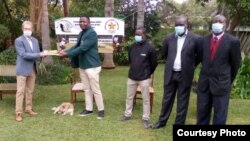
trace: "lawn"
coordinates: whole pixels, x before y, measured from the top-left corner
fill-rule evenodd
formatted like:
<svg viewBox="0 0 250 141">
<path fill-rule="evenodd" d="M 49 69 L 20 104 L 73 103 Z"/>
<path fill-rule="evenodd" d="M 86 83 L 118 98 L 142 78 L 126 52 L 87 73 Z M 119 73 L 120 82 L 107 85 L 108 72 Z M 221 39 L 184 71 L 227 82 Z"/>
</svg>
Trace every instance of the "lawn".
<svg viewBox="0 0 250 141">
<path fill-rule="evenodd" d="M 133 117 L 130 121 L 122 122 L 116 120 L 124 113 L 126 90 L 126 86 L 128 67 L 120 67 L 110 70 L 102 70 L 100 78 L 102 91 L 104 96 L 105 110 L 105 120 L 97 120 L 97 114 L 96 107 L 93 115 L 86 117 L 79 117 L 78 114 L 84 109 L 84 102 L 79 102 L 75 104 L 75 112 L 73 116 L 68 116 L 54 115 L 51 108 L 57 106 L 62 102 L 66 102 L 70 101 L 70 84 L 61 85 L 45 86 L 37 85 L 35 91 L 33 101 L 34 108 L 40 115 L 32 117 L 24 113 L 24 121 L 19 123 L 14 120 L 15 114 L 15 99 L 14 95 L 3 95 L 3 101 L 0 101 L 0 141 L 71 141 L 75 140 L 94 141 L 111 141 L 115 140 L 120 141 L 172 141 L 172 126 L 175 116 L 175 106 L 166 127 L 158 130 L 144 129 L 141 121 L 142 111 L 142 102 L 139 100 L 133 111 Z M 248 100 L 232 99 L 230 102 L 228 124 L 250 124 L 250 101 Z M 158 118 L 161 108 L 163 77 L 163 65 L 159 65 L 155 73 L 154 82 L 155 94 L 153 112 L 151 116 L 151 122 L 155 122 Z M 196 93 L 191 93 L 190 104 L 186 124 L 195 124 L 196 120 Z M 78 94 L 78 99 L 82 99 L 84 98 L 83 94 Z"/>
</svg>

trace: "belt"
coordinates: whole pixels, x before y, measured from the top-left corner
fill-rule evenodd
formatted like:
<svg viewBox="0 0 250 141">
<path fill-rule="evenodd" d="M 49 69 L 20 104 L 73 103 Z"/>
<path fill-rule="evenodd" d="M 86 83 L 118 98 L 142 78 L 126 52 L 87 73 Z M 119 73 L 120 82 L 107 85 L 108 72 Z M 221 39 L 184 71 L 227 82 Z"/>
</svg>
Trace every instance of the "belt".
<svg viewBox="0 0 250 141">
<path fill-rule="evenodd" d="M 181 73 L 181 71 L 174 71 L 173 69 L 173 73 Z"/>
</svg>

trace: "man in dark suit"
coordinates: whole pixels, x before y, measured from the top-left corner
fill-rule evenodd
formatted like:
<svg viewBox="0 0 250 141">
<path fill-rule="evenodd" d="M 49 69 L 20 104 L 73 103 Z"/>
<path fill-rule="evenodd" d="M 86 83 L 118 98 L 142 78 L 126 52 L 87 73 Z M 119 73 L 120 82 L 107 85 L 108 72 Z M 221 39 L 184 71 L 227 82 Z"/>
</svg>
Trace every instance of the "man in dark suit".
<svg viewBox="0 0 250 141">
<path fill-rule="evenodd" d="M 165 126 L 168 119 L 171 113 L 173 106 L 175 98 L 177 91 L 177 112 L 175 122 L 175 124 L 182 125 L 180 124 L 185 124 L 185 121 L 188 109 L 189 101 L 191 86 L 193 78 L 195 68 L 199 62 L 199 49 L 198 42 L 199 36 L 187 30 L 188 24 L 188 18 L 184 16 L 177 16 L 175 20 L 175 32 L 167 36 L 164 41 L 162 51 L 163 56 L 166 61 L 165 65 L 164 80 L 164 92 L 163 96 L 161 113 L 158 122 L 151 128 L 157 129 Z"/>
<path fill-rule="evenodd" d="M 201 43 L 201 60 L 202 66 L 198 83 L 198 111 L 197 124 L 202 125 L 208 125 L 210 122 L 211 112 L 213 107 L 214 112 L 213 117 L 213 125 L 224 125 L 226 122 L 228 110 L 229 101 L 229 97 L 231 85 L 235 78 L 241 63 L 241 59 L 240 44 L 239 40 L 223 31 L 226 29 L 226 18 L 221 15 L 216 15 L 212 21 L 212 34 L 209 35 L 202 38 Z"/>
</svg>

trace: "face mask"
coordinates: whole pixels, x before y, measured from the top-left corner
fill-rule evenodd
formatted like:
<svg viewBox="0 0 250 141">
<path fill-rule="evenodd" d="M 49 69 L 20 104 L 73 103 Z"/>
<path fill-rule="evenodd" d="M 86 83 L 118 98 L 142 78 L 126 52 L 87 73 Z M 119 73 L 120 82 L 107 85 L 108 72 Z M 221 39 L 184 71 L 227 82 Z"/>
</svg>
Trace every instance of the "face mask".
<svg viewBox="0 0 250 141">
<path fill-rule="evenodd" d="M 182 35 L 185 31 L 185 26 L 175 26 L 175 31 L 177 35 Z"/>
<path fill-rule="evenodd" d="M 23 35 L 29 37 L 31 36 L 32 32 L 33 31 L 25 30 L 27 31 L 23 31 Z"/>
<path fill-rule="evenodd" d="M 135 41 L 138 43 L 140 43 L 142 40 L 142 36 L 140 36 L 136 35 L 135 37 Z"/>
<path fill-rule="evenodd" d="M 212 25 L 212 29 L 213 33 L 217 34 L 223 32 L 223 29 L 224 25 L 220 23 L 213 23 Z"/>
</svg>

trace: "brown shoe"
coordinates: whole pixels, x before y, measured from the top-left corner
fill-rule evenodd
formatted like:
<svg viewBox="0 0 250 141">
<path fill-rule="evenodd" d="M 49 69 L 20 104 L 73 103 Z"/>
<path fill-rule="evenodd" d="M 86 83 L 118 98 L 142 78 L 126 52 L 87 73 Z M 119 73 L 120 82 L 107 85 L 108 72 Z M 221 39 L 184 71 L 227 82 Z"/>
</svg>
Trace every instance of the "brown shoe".
<svg viewBox="0 0 250 141">
<path fill-rule="evenodd" d="M 21 113 L 17 113 L 16 116 L 15 120 L 19 122 L 23 121 L 22 120 L 22 116 Z"/>
<path fill-rule="evenodd" d="M 35 112 L 32 110 L 26 110 L 25 113 L 29 113 L 28 114 L 33 116 L 39 114 Z"/>
</svg>

